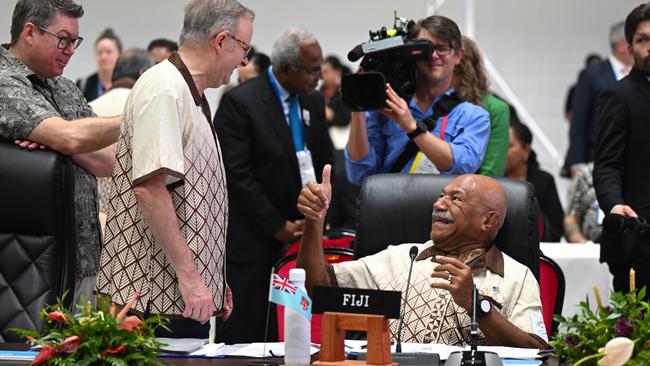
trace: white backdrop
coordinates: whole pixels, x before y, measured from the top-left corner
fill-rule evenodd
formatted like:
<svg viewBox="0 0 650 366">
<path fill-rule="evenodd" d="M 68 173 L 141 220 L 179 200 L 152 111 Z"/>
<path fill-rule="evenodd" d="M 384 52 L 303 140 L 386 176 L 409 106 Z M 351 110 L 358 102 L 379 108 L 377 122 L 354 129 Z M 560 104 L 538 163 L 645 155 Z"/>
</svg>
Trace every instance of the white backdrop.
<svg viewBox="0 0 650 366">
<path fill-rule="evenodd" d="M 563 118 L 563 103 L 568 86 L 573 83 L 587 53 L 598 52 L 605 56 L 608 50 L 608 31 L 610 25 L 623 19 L 642 0 L 549 0 L 543 1 L 521 0 L 475 0 L 475 39 L 563 156 L 566 149 L 568 127 Z M 397 10 L 399 16 L 417 19 L 426 16 L 427 0 L 415 0 L 391 1 L 385 0 L 240 0 L 256 12 L 253 42 L 261 51 L 268 53 L 274 38 L 288 26 L 301 26 L 313 32 L 320 41 L 324 52 L 345 56 L 351 47 L 368 39 L 368 31 L 392 24 L 393 10 Z M 86 39 L 71 61 L 64 75 L 74 80 L 94 71 L 93 46 L 96 37 L 106 26 L 111 26 L 122 39 L 125 47 L 146 47 L 150 39 L 162 37 L 177 39 L 182 25 L 182 12 L 187 0 L 78 0 L 85 7 L 86 15 L 80 20 L 81 34 Z M 16 0 L 1 0 L 0 5 L 0 43 L 9 42 L 10 17 Z M 463 30 L 463 0 L 448 0 L 437 12 L 454 19 Z M 535 147 L 545 168 L 554 173 L 558 170 L 556 165 L 537 143 Z"/>
</svg>

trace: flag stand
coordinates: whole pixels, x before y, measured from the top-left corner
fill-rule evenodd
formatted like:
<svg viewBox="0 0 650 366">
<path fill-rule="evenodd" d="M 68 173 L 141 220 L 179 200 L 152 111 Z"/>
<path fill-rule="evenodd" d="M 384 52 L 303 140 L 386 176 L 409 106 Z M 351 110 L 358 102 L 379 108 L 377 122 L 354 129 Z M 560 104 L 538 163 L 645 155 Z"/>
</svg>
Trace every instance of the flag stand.
<svg viewBox="0 0 650 366">
<path fill-rule="evenodd" d="M 314 366 L 354 366 L 367 365 L 398 366 L 399 364 L 392 361 L 390 345 L 389 323 L 388 319 L 381 315 L 356 314 L 329 312 L 324 312 L 322 320 L 322 329 L 321 346 L 319 360 L 313 363 Z M 353 360 L 346 360 L 344 352 L 344 339 L 346 330 L 363 331 L 367 331 L 367 357 L 366 361 Z"/>
<path fill-rule="evenodd" d="M 265 354 L 266 352 L 266 345 L 268 338 L 269 319 L 271 302 L 269 301 L 267 304 L 267 309 L 265 327 L 264 343 L 263 354 L 262 353 L 263 360 L 254 360 L 247 362 L 247 366 L 278 366 L 283 363 L 273 360 L 269 360 Z M 271 268 L 271 274 L 275 273 L 274 272 L 274 267 Z"/>
</svg>

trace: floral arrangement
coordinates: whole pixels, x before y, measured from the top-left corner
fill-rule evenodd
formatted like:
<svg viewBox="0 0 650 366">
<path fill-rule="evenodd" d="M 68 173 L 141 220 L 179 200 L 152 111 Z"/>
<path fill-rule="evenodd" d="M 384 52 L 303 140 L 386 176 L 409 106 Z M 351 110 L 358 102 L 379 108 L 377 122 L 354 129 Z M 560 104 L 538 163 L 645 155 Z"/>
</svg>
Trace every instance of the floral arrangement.
<svg viewBox="0 0 650 366">
<path fill-rule="evenodd" d="M 650 365 L 650 304 L 644 300 L 646 293 L 645 287 L 637 291 L 635 287 L 634 273 L 632 269 L 630 276 L 630 293 L 612 292 L 608 306 L 603 306 L 598 288 L 594 287 L 597 306 L 596 311 L 592 311 L 587 302 L 580 302 L 578 313 L 569 319 L 559 315 L 554 316 L 559 323 L 560 332 L 554 340 L 549 343 L 554 347 L 556 356 L 563 361 L 565 365 L 603 365 L 616 366 L 625 364 L 632 366 Z"/>
<path fill-rule="evenodd" d="M 155 339 L 154 332 L 157 327 L 167 328 L 167 320 L 159 316 L 155 316 L 142 320 L 135 315 L 125 316 L 139 295 L 138 291 L 118 314 L 118 307 L 107 305 L 105 310 L 91 309 L 91 304 L 77 305 L 78 313 L 74 314 L 62 306 L 60 301 L 55 305 L 45 308 L 40 314 L 46 325 L 41 332 L 16 329 L 17 333 L 27 338 L 29 344 L 41 346 L 41 351 L 30 365 L 112 365 L 116 366 L 139 365 L 161 365 L 156 359 L 157 355 L 156 350 L 161 348 L 162 344 Z"/>
</svg>

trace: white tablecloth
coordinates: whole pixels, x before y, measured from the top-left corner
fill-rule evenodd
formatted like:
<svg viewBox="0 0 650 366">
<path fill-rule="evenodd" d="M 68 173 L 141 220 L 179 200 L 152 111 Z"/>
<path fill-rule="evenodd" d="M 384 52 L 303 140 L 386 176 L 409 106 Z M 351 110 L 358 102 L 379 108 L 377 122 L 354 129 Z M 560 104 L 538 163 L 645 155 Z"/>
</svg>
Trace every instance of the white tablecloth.
<svg viewBox="0 0 650 366">
<path fill-rule="evenodd" d="M 562 315 L 567 316 L 571 316 L 576 313 L 577 305 L 588 296 L 590 305 L 593 311 L 597 308 L 593 290 L 594 285 L 599 288 L 604 305 L 608 304 L 609 295 L 612 288 L 612 277 L 609 272 L 607 264 L 599 262 L 599 257 L 600 245 L 591 243 L 579 244 L 555 243 L 540 243 L 540 248 L 545 255 L 551 258 L 558 263 L 564 274 L 566 285 L 565 294 L 562 311 Z"/>
</svg>

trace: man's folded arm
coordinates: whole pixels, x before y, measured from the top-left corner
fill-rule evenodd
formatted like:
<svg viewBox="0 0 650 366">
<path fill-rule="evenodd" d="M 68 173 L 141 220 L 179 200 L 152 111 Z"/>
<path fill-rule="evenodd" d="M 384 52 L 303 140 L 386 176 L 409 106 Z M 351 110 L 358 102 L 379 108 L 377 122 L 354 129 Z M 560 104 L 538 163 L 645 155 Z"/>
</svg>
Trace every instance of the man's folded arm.
<svg viewBox="0 0 650 366">
<path fill-rule="evenodd" d="M 116 144 L 112 144 L 107 147 L 97 151 L 80 154 L 72 156 L 74 163 L 82 167 L 90 173 L 97 177 L 111 177 L 115 161 L 116 148 Z"/>
<path fill-rule="evenodd" d="M 64 119 L 60 117 L 50 117 L 45 119 L 34 128 L 31 133 L 27 136 L 27 140 L 39 143 L 64 154 L 69 155 L 77 155 L 96 151 L 104 148 L 116 142 L 119 135 L 122 116 L 116 116 L 112 117 L 93 117 L 70 121 Z"/>
</svg>

